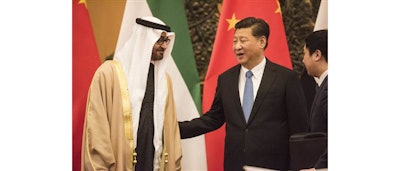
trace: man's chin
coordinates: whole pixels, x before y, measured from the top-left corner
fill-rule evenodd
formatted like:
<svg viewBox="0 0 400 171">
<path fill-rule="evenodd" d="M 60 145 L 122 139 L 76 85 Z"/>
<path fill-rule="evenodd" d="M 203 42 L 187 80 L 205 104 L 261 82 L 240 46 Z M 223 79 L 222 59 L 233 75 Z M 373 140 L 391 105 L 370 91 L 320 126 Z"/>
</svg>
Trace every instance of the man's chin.
<svg viewBox="0 0 400 171">
<path fill-rule="evenodd" d="M 237 58 L 238 63 L 241 64 L 245 63 L 247 61 L 243 58 Z"/>
</svg>

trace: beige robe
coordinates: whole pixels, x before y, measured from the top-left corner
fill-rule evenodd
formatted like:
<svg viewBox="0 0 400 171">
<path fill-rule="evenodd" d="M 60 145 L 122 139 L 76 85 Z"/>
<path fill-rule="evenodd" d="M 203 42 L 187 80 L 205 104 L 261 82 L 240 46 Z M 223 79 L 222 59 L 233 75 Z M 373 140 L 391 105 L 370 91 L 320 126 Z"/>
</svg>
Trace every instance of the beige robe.
<svg viewBox="0 0 400 171">
<path fill-rule="evenodd" d="M 135 161 L 133 143 L 131 105 L 130 107 L 129 96 L 125 79 L 122 68 L 117 61 L 111 60 L 103 63 L 96 72 L 93 78 L 88 95 L 85 123 L 83 136 L 82 149 L 82 171 L 102 170 L 119 171 L 125 171 L 134 170 L 133 166 Z M 175 106 L 173 99 L 171 82 L 167 74 L 168 90 L 167 102 L 165 107 L 163 156 L 161 156 L 160 171 L 166 171 L 181 170 L 181 161 L 182 155 L 179 129 L 176 117 Z"/>
</svg>

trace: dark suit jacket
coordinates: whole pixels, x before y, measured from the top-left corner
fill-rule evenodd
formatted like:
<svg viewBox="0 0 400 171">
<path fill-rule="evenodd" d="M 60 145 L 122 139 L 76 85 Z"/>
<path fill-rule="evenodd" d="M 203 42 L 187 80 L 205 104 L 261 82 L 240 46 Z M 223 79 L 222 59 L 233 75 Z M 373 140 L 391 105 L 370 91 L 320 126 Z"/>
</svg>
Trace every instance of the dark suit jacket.
<svg viewBox="0 0 400 171">
<path fill-rule="evenodd" d="M 317 84 L 315 81 L 314 77 L 313 77 L 309 75 L 308 74 L 306 69 L 304 69 L 301 75 L 300 80 L 302 84 L 306 99 L 307 103 L 307 110 L 310 111 L 311 111 L 311 108 L 315 94 L 316 89 L 315 88 Z"/>
<path fill-rule="evenodd" d="M 224 169 L 227 171 L 242 171 L 244 165 L 248 165 L 280 170 L 288 170 L 290 166 L 289 145 L 289 138 L 291 134 L 308 131 L 308 118 L 305 98 L 301 84 L 296 73 L 292 71 L 267 60 L 264 72 L 249 119 L 247 124 L 242 109 L 239 94 L 238 85 L 240 69 L 241 65 L 237 65 L 222 73 L 219 77 L 215 95 L 213 103 L 209 111 L 199 118 L 184 122 L 179 123 L 182 138 L 188 138 L 200 135 L 217 129 L 226 123 L 225 151 L 224 152 Z"/>
<path fill-rule="evenodd" d="M 316 94 L 314 98 L 313 104 L 311 108 L 310 115 L 311 120 L 310 125 L 310 131 L 313 132 L 321 132 L 328 133 L 328 127 L 327 123 L 328 115 L 328 84 L 328 76 L 326 76 L 320 87 L 317 89 Z M 315 166 L 315 168 L 327 168 L 328 163 L 327 154 L 327 150 L 323 156 L 321 156 L 321 157 Z"/>
</svg>

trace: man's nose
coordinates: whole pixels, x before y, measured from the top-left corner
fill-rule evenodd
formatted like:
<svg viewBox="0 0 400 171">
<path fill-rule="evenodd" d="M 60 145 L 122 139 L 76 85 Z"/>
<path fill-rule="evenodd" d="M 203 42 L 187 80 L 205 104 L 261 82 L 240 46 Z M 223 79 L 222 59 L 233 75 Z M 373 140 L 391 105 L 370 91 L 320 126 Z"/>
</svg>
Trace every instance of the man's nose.
<svg viewBox="0 0 400 171">
<path fill-rule="evenodd" d="M 239 43 L 235 44 L 234 45 L 234 49 L 237 50 L 242 48 L 242 45 Z"/>
<path fill-rule="evenodd" d="M 166 49 L 168 45 L 167 46 L 167 42 L 163 41 L 161 45 L 162 48 Z"/>
</svg>

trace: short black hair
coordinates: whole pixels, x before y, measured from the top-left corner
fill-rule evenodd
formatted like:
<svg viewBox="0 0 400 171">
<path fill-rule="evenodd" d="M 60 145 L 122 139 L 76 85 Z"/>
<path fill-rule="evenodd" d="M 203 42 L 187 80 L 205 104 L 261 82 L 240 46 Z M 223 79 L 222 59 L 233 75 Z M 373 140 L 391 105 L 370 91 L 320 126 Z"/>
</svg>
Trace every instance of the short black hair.
<svg viewBox="0 0 400 171">
<path fill-rule="evenodd" d="M 325 58 L 328 63 L 328 30 L 326 29 L 322 30 L 319 30 L 312 33 L 305 39 L 305 47 L 309 50 L 310 54 L 314 53 L 316 50 L 320 50 L 322 54 Z"/>
<path fill-rule="evenodd" d="M 268 40 L 270 32 L 270 29 L 268 23 L 266 23 L 263 19 L 259 18 L 252 17 L 248 17 L 241 20 L 237 23 L 236 23 L 235 27 L 236 31 L 237 29 L 248 28 L 252 27 L 252 34 L 254 37 L 258 37 L 265 36 L 266 38 L 266 44 L 264 47 L 265 50 L 268 44 Z"/>
</svg>

